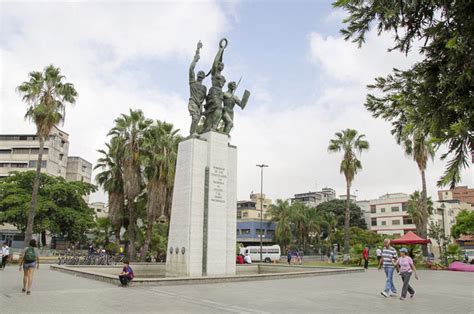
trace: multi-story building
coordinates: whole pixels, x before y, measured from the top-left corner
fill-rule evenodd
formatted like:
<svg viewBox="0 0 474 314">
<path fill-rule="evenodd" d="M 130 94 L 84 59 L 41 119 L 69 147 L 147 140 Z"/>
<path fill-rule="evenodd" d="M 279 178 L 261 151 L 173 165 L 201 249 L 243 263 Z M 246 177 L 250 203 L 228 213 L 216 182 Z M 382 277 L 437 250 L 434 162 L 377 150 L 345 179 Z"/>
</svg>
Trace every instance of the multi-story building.
<svg viewBox="0 0 474 314">
<path fill-rule="evenodd" d="M 274 242 L 274 237 L 276 224 L 271 221 L 269 210 L 272 204 L 272 200 L 268 198 L 263 193 L 263 197 L 260 193 L 252 193 L 250 196 L 250 200 L 240 201 L 237 202 L 237 241 L 245 246 L 259 244 L 262 237 L 262 242 L 268 244 Z M 261 210 L 263 214 L 263 216 L 261 220 Z"/>
<path fill-rule="evenodd" d="M 449 190 L 439 190 L 438 193 L 439 200 L 442 201 L 457 200 L 461 202 L 467 203 L 473 206 L 474 208 L 474 188 L 469 188 L 466 186 L 458 186 L 453 189 Z"/>
<path fill-rule="evenodd" d="M 11 135 L 0 135 L 0 177 L 6 177 L 10 171 L 19 171 L 36 170 L 37 161 L 39 149 L 38 137 L 34 134 L 13 134 Z M 68 134 L 55 127 L 48 138 L 45 142 L 42 164 L 42 172 L 55 176 L 66 177 L 68 151 L 69 147 Z"/>
<path fill-rule="evenodd" d="M 366 200 L 362 200 L 360 201 L 356 201 L 356 205 L 360 207 L 363 213 L 365 221 L 369 229 L 371 225 L 371 224 L 370 201 Z"/>
<path fill-rule="evenodd" d="M 54 176 L 62 177 L 69 181 L 82 181 L 91 183 L 92 164 L 79 157 L 68 157 L 69 145 L 69 136 L 66 132 L 54 127 L 45 142 L 42 163 L 42 172 Z M 0 178 L 8 176 L 9 172 L 14 171 L 21 171 L 36 170 L 37 161 L 39 150 L 39 144 L 37 135 L 33 134 L 0 134 Z M 14 247 L 20 247 L 23 243 L 24 237 L 23 233 L 7 223 L 0 226 L 0 241 L 8 241 Z M 88 195 L 83 198 L 88 202 Z"/>
<path fill-rule="evenodd" d="M 409 199 L 409 195 L 402 193 L 394 193 L 390 194 L 386 194 L 374 200 L 369 200 L 370 208 L 370 225 L 369 223 L 370 230 L 375 231 L 380 234 L 384 234 L 396 236 L 400 236 L 409 231 L 413 231 L 416 229 L 411 218 L 407 212 L 407 204 Z"/>
<path fill-rule="evenodd" d="M 309 207 L 315 207 L 320 204 L 324 202 L 332 200 L 336 198 L 336 193 L 334 189 L 325 187 L 327 188 L 324 188 L 320 191 L 303 193 L 295 194 L 293 198 L 290 200 L 293 202 L 300 202 L 304 204 Z"/>
<path fill-rule="evenodd" d="M 89 204 L 89 207 L 93 209 L 94 209 L 95 212 L 97 217 L 100 218 L 107 218 L 109 215 L 108 207 L 106 206 L 104 202 L 93 202 Z"/>
</svg>

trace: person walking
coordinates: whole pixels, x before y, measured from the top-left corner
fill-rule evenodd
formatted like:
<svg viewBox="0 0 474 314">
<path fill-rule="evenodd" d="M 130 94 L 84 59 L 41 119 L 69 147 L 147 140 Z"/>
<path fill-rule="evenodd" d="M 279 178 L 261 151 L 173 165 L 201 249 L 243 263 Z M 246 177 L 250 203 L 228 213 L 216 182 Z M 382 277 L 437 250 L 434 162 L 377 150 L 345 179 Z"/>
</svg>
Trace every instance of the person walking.
<svg viewBox="0 0 474 314">
<path fill-rule="evenodd" d="M 5 269 L 7 263 L 9 259 L 9 248 L 6 242 L 5 242 L 0 250 L 1 250 L 1 261 L 2 259 L 1 268 L 4 269 Z"/>
<path fill-rule="evenodd" d="M 395 249 L 390 246 L 390 240 L 385 238 L 384 243 L 384 248 L 382 251 L 382 257 L 379 263 L 378 269 L 380 270 L 383 267 L 386 278 L 385 290 L 381 292 L 381 296 L 388 297 L 391 290 L 392 295 L 396 295 L 397 291 L 395 287 L 393 282 L 394 262 L 397 258 L 397 254 Z"/>
<path fill-rule="evenodd" d="M 363 255 L 364 265 L 364 269 L 368 269 L 369 257 L 369 249 L 366 245 L 363 250 L 362 257 Z"/>
<path fill-rule="evenodd" d="M 291 251 L 289 250 L 288 249 L 287 257 L 287 261 L 289 265 L 291 265 L 292 255 Z"/>
<path fill-rule="evenodd" d="M 416 279 L 418 280 L 418 276 L 416 272 L 416 268 L 411 257 L 407 256 L 408 252 L 409 251 L 405 248 L 400 249 L 400 250 L 400 257 L 394 263 L 395 267 L 398 267 L 400 271 L 400 275 L 403 281 L 403 285 L 400 300 L 404 300 L 407 295 L 407 291 L 410 295 L 410 298 L 413 298 L 415 294 L 415 290 L 413 288 L 409 283 L 413 271 Z"/>
<path fill-rule="evenodd" d="M 31 289 L 34 271 L 35 269 L 39 269 L 39 252 L 37 246 L 36 240 L 32 239 L 29 243 L 29 246 L 24 249 L 20 255 L 19 270 L 24 272 L 23 281 L 23 285 L 22 292 L 26 291 L 27 295 L 31 295 Z"/>
</svg>

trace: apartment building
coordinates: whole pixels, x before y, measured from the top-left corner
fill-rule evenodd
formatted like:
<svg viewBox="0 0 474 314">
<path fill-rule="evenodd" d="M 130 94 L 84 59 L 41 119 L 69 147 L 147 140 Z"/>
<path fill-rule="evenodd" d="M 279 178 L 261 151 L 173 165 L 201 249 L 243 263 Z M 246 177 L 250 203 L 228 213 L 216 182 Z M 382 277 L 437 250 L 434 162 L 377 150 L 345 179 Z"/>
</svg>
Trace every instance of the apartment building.
<svg viewBox="0 0 474 314">
<path fill-rule="evenodd" d="M 453 189 L 447 190 L 439 190 L 438 193 L 439 200 L 442 201 L 457 200 L 461 202 L 467 203 L 474 207 L 474 188 L 469 188 L 466 186 L 458 186 Z"/>
<path fill-rule="evenodd" d="M 250 194 L 250 200 L 237 201 L 237 242 L 243 244 L 244 246 L 253 245 L 260 243 L 260 238 L 262 238 L 262 242 L 266 243 L 266 244 L 274 242 L 274 237 L 276 224 L 271 221 L 269 210 L 272 204 L 272 200 L 266 197 L 265 194 L 261 195 L 260 193 L 254 193 Z M 263 217 L 261 218 L 261 210 L 263 213 Z M 261 225 L 261 221 L 262 219 L 262 227 Z"/>
<path fill-rule="evenodd" d="M 36 170 L 37 161 L 39 150 L 39 143 L 36 134 L 12 134 L 10 135 L 0 135 L 0 177 L 6 177 L 10 171 L 19 171 Z M 68 134 L 55 127 L 48 138 L 45 142 L 42 165 L 42 172 L 55 176 L 66 177 L 69 145 Z"/>
<path fill-rule="evenodd" d="M 109 215 L 108 207 L 106 206 L 104 202 L 93 202 L 89 204 L 89 207 L 93 209 L 94 209 L 95 212 L 97 217 L 100 218 L 107 218 Z"/>
<path fill-rule="evenodd" d="M 409 231 L 415 231 L 415 226 L 411 218 L 407 212 L 407 204 L 409 199 L 409 195 L 404 193 L 388 193 L 376 199 L 369 201 L 370 207 L 370 225 L 369 223 L 370 230 L 375 231 L 379 234 L 384 234 L 396 236 L 400 236 Z"/>
<path fill-rule="evenodd" d="M 293 198 L 290 200 L 293 202 L 300 202 L 304 204 L 309 207 L 315 207 L 320 204 L 324 202 L 332 200 L 336 198 L 336 193 L 334 189 L 325 187 L 327 188 L 324 188 L 320 191 L 295 194 Z"/>
</svg>

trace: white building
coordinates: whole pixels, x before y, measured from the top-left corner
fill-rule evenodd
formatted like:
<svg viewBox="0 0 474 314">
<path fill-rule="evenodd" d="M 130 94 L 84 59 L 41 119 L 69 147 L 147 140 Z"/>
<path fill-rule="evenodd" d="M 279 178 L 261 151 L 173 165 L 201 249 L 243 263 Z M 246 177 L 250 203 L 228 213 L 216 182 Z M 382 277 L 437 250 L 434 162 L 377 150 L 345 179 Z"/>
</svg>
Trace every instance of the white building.
<svg viewBox="0 0 474 314">
<path fill-rule="evenodd" d="M 386 194 L 374 200 L 369 200 L 370 208 L 370 222 L 369 226 L 370 230 L 375 231 L 379 234 L 384 234 L 396 236 L 400 236 L 409 231 L 415 231 L 415 226 L 411 218 L 406 211 L 409 195 L 404 193 L 394 193 L 390 194 Z"/>
<path fill-rule="evenodd" d="M 107 207 L 104 202 L 94 202 L 90 204 L 89 203 L 89 207 L 94 209 L 95 212 L 98 218 L 107 218 L 109 215 L 108 205 Z"/>
<path fill-rule="evenodd" d="M 336 193 L 334 189 L 325 187 L 327 188 L 324 188 L 320 191 L 295 194 L 293 199 L 292 197 L 291 201 L 294 202 L 300 202 L 304 204 L 309 207 L 315 207 L 320 204 L 324 202 L 332 200 L 336 198 Z"/>
<path fill-rule="evenodd" d="M 37 161 L 39 149 L 39 143 L 36 134 L 13 134 L 11 135 L 0 135 L 0 177 L 6 177 L 10 171 L 19 171 L 36 170 Z M 66 177 L 68 151 L 69 147 L 68 134 L 54 127 L 49 138 L 45 141 L 42 165 L 42 172 L 55 176 Z"/>
</svg>

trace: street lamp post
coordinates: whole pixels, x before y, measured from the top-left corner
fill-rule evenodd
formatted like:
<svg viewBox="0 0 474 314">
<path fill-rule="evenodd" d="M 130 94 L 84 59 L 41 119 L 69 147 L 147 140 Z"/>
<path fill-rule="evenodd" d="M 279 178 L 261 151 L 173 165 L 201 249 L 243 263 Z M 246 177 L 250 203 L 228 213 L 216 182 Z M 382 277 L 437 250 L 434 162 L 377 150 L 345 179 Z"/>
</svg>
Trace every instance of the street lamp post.
<svg viewBox="0 0 474 314">
<path fill-rule="evenodd" d="M 260 262 L 264 261 L 263 260 L 263 253 L 262 255 L 263 247 L 263 168 L 268 167 L 268 165 L 266 165 L 262 163 L 263 164 L 258 164 L 255 166 L 260 167 L 261 171 L 261 184 L 260 203 L 260 250 Z"/>
</svg>

